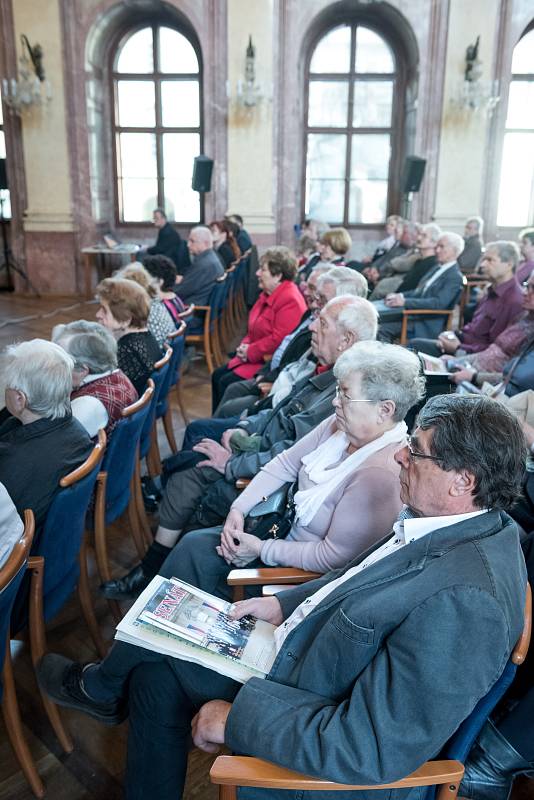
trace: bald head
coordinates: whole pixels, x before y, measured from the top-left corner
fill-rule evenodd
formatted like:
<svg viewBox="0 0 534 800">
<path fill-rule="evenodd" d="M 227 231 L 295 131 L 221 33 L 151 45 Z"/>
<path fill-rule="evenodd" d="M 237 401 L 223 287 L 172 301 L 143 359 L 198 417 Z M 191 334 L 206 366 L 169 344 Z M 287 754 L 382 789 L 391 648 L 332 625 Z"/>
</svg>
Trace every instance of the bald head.
<svg viewBox="0 0 534 800">
<path fill-rule="evenodd" d="M 196 256 L 212 248 L 212 236 L 209 228 L 202 226 L 195 226 L 190 232 L 188 239 L 188 248 L 191 255 Z"/>
</svg>

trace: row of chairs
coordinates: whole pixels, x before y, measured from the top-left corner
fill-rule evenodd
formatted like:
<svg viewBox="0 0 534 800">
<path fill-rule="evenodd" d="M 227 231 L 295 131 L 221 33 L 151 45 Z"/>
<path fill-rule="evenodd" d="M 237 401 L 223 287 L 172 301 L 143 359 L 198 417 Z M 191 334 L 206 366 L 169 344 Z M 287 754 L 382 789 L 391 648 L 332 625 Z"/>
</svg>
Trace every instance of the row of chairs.
<svg viewBox="0 0 534 800">
<path fill-rule="evenodd" d="M 158 419 L 162 420 L 166 431 L 172 431 L 169 397 L 172 390 L 179 392 L 180 367 L 184 348 L 185 321 L 180 328 L 171 336 L 165 355 L 155 365 L 146 390 L 140 399 L 125 409 L 108 443 L 104 431 L 99 431 L 98 440 L 86 461 L 62 480 L 50 507 L 42 530 L 33 545 L 34 524 L 32 511 L 26 511 L 24 534 L 0 574 L 0 642 L 5 642 L 3 711 L 11 742 L 22 769 L 36 798 L 44 796 L 44 788 L 24 738 L 16 696 L 9 644 L 12 635 L 20 632 L 19 615 L 11 616 L 14 604 L 21 600 L 25 571 L 30 574 L 28 591 L 23 594 L 23 608 L 29 608 L 28 624 L 32 664 L 36 664 L 46 651 L 45 624 L 56 616 L 76 587 L 83 616 L 100 657 L 105 657 L 108 647 L 102 635 L 94 609 L 89 577 L 90 555 L 94 553 L 99 580 L 104 581 L 111 578 L 107 534 L 110 526 L 126 513 L 138 555 L 142 558 L 152 538 L 142 499 L 140 460 L 146 459 L 148 469 L 156 469 L 159 462 L 156 429 Z M 45 710 L 64 751 L 72 752 L 72 740 L 63 725 L 58 709 L 46 696 L 41 695 Z M 108 601 L 113 616 L 117 622 L 122 616 L 119 603 Z"/>
</svg>

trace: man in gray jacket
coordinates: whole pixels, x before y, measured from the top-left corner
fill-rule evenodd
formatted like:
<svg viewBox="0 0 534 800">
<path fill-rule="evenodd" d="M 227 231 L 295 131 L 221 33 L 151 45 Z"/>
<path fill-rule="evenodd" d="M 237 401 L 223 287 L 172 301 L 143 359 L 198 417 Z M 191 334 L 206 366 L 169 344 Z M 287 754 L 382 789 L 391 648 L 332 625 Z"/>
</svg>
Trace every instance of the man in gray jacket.
<svg viewBox="0 0 534 800">
<path fill-rule="evenodd" d="M 129 730 L 126 793 L 128 800 L 157 797 L 161 800 L 177 800 L 183 791 L 190 734 L 199 748 L 215 753 L 221 743 L 240 753 L 261 758 L 298 771 L 342 783 L 370 785 L 398 780 L 439 754 L 447 740 L 498 679 L 521 632 L 526 588 L 526 571 L 515 523 L 501 509 L 510 506 L 520 493 L 526 450 L 520 425 L 505 408 L 486 397 L 434 396 L 421 411 L 414 437 L 395 455 L 400 466 L 401 498 L 406 505 L 391 533 L 375 546 L 342 569 L 274 597 L 253 599 L 234 604 L 234 618 L 250 614 L 277 625 L 274 635 L 277 655 L 266 679 L 251 677 L 243 686 L 209 669 L 119 642 L 100 665 L 82 666 L 57 655 L 46 655 L 38 669 L 40 684 L 57 703 L 85 711 L 106 724 L 115 724 L 125 717 L 124 700 L 129 700 Z M 243 790 L 239 797 L 281 800 L 287 792 Z M 359 793 L 362 800 L 387 800 L 390 790 Z M 338 793 L 324 791 L 309 797 L 336 800 Z M 420 797 L 408 790 L 398 796 Z"/>
<path fill-rule="evenodd" d="M 206 527 L 223 522 L 237 493 L 235 482 L 238 477 L 253 477 L 262 466 L 303 436 L 332 413 L 332 402 L 335 391 L 335 378 L 331 369 L 337 358 L 357 341 L 375 340 L 378 316 L 372 304 L 364 298 L 343 295 L 330 301 L 311 324 L 313 352 L 319 362 L 316 372 L 296 385 L 292 393 L 273 409 L 267 409 L 239 423 L 239 428 L 232 428 L 229 420 L 214 420 L 206 422 L 228 428 L 223 434 L 222 445 L 213 439 L 204 439 L 193 449 L 206 457 L 195 466 L 172 473 L 167 481 L 160 507 L 160 523 L 154 540 L 142 561 L 122 578 L 105 582 L 101 589 L 108 599 L 122 599 L 135 596 L 147 585 L 171 551 L 183 530 Z M 219 481 L 218 489 L 210 486 Z"/>
</svg>

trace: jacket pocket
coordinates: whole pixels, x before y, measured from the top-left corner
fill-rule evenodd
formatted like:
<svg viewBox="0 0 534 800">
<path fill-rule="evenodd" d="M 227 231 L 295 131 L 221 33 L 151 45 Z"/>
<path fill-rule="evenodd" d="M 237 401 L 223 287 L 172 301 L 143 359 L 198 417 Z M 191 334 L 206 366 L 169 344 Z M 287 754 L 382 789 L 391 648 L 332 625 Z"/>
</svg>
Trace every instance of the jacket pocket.
<svg viewBox="0 0 534 800">
<path fill-rule="evenodd" d="M 369 645 L 374 644 L 375 633 L 374 628 L 366 627 L 360 625 L 352 621 L 344 612 L 342 608 L 340 608 L 330 622 L 338 631 L 351 640 L 360 644 Z"/>
</svg>

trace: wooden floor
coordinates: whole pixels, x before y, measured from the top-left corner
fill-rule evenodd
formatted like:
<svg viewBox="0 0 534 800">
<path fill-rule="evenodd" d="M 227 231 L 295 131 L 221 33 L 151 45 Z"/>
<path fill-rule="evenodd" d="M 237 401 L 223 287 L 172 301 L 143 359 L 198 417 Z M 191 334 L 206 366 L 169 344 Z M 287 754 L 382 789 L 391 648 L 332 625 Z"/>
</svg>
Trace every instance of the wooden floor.
<svg viewBox="0 0 534 800">
<path fill-rule="evenodd" d="M 29 745 L 50 800 L 120 800 L 126 747 L 127 723 L 114 728 L 107 728 L 79 713 L 64 710 L 64 717 L 75 743 L 74 752 L 67 756 L 61 751 L 41 706 L 25 641 L 13 644 L 14 669 L 21 712 Z M 59 300 L 23 298 L 0 294 L 0 350 L 7 344 L 36 337 L 49 338 L 52 328 L 56 324 L 81 318 L 93 319 L 96 309 L 93 303 L 68 299 Z M 97 656 L 75 600 L 72 600 L 48 627 L 48 649 L 81 661 L 96 660 Z M 29 800 L 33 797 L 12 753 L 3 723 L 0 718 L 0 800 Z M 210 415 L 210 392 L 208 375 L 203 360 L 194 360 L 183 380 L 183 390 L 186 406 L 191 419 Z M 216 800 L 217 792 L 206 777 L 214 757 L 195 750 L 191 753 L 185 800 Z M 110 552 L 116 575 L 122 574 L 137 561 L 135 551 L 125 527 L 117 526 L 112 530 Z M 534 781 L 521 779 L 514 788 L 512 800 L 534 800 Z M 104 602 L 96 601 L 97 616 L 106 635 L 111 639 L 114 627 Z M 178 410 L 173 407 L 173 415 L 178 444 L 185 426 Z M 169 455 L 166 438 L 160 434 L 159 439 L 162 456 Z"/>
</svg>

